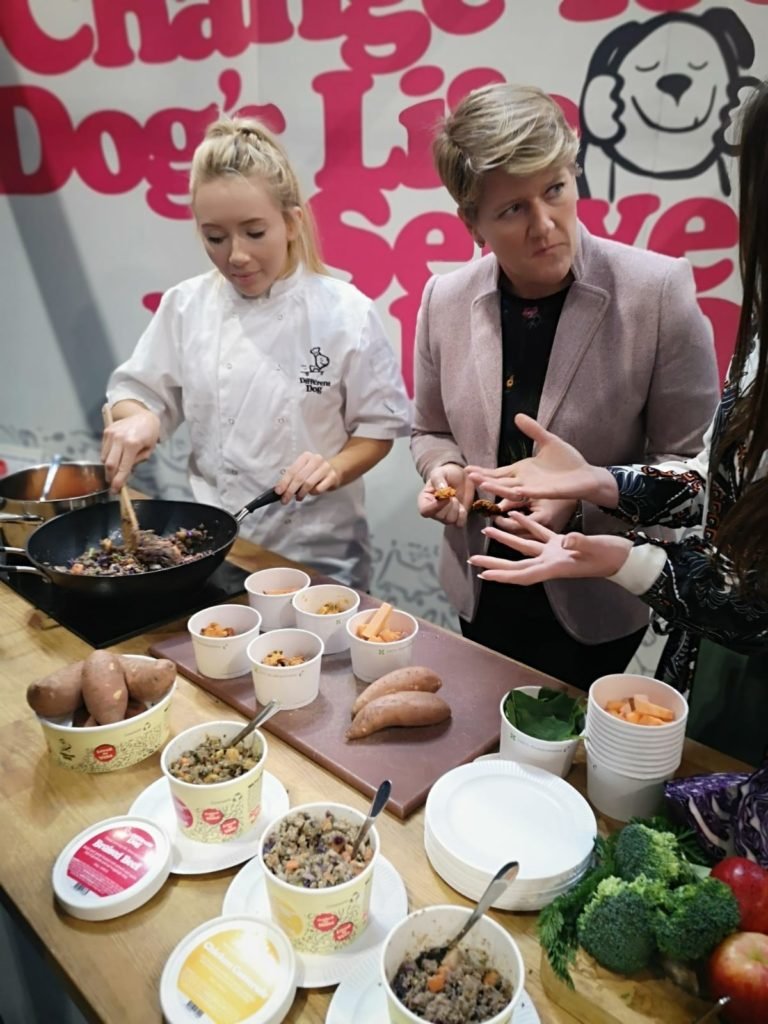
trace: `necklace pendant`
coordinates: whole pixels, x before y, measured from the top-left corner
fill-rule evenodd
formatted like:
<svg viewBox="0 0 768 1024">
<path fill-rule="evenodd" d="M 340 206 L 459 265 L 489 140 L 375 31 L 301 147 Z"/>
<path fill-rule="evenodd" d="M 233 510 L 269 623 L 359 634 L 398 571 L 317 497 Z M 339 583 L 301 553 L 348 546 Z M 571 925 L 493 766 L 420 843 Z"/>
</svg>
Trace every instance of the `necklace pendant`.
<svg viewBox="0 0 768 1024">
<path fill-rule="evenodd" d="M 515 378 L 514 374 L 510 374 L 506 379 L 505 384 L 505 390 L 509 391 L 514 388 L 515 382 Z"/>
</svg>

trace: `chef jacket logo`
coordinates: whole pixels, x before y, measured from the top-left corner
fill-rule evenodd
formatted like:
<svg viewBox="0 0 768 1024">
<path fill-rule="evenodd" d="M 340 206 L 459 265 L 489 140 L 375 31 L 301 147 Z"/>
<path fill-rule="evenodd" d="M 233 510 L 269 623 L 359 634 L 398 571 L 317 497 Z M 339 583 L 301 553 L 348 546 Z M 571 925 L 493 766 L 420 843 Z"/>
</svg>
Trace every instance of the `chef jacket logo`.
<svg viewBox="0 0 768 1024">
<path fill-rule="evenodd" d="M 695 178 L 713 168 L 717 178 L 711 184 L 727 197 L 731 191 L 724 157 L 735 154 L 735 147 L 726 138 L 735 110 L 744 98 L 740 93 L 759 84 L 757 79 L 739 72 L 752 66 L 755 55 L 754 41 L 735 11 L 722 7 L 708 10 L 698 16 L 685 13 L 662 14 L 643 23 L 631 22 L 620 25 L 603 39 L 592 55 L 580 103 L 582 137 L 579 161 L 585 172 L 579 180 L 580 195 L 610 199 L 637 190 L 616 179 L 631 174 L 666 180 Z"/>
<path fill-rule="evenodd" d="M 302 366 L 302 370 L 308 376 L 299 376 L 299 382 L 305 386 L 307 392 L 321 394 L 324 387 L 329 387 L 331 382 L 324 379 L 319 379 L 308 375 L 315 374 L 323 375 L 330 364 L 330 359 L 321 350 L 320 346 L 315 346 L 309 350 L 313 359 L 308 365 Z"/>
</svg>

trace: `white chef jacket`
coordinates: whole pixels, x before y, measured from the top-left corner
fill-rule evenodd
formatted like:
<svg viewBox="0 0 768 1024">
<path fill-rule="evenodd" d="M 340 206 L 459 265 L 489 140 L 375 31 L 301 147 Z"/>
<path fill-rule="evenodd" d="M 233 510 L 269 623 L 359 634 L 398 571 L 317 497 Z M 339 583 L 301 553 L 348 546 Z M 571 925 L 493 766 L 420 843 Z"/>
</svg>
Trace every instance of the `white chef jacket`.
<svg viewBox="0 0 768 1024">
<path fill-rule="evenodd" d="M 285 469 L 304 451 L 318 452 L 328 458 L 338 453 L 352 436 L 389 440 L 410 433 L 409 404 L 395 357 L 371 300 L 350 284 L 300 268 L 289 277 L 275 282 L 267 296 L 244 299 L 217 270 L 186 280 L 165 293 L 157 311 L 131 357 L 113 372 L 106 391 L 109 403 L 136 398 L 159 416 L 163 441 L 186 419 L 191 437 L 189 476 L 194 499 L 235 513 L 256 495 L 275 485 Z M 359 588 L 366 589 L 370 579 L 370 539 L 364 511 L 364 483 L 361 477 L 336 491 L 259 509 L 241 522 L 241 535 Z"/>
</svg>

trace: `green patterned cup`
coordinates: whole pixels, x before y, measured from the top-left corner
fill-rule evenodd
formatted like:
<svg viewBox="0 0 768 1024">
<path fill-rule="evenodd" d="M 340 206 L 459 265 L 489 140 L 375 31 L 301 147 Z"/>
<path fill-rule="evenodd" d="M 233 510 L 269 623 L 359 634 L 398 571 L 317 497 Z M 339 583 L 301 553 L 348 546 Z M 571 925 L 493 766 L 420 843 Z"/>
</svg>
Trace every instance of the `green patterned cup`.
<svg viewBox="0 0 768 1024">
<path fill-rule="evenodd" d="M 273 920 L 286 932 L 296 951 L 315 954 L 331 954 L 357 939 L 368 925 L 373 874 L 379 853 L 379 839 L 376 829 L 372 828 L 368 835 L 374 854 L 364 869 L 356 878 L 338 885 L 313 889 L 296 886 L 277 877 L 265 863 L 264 856 L 284 820 L 302 811 L 320 820 L 328 810 L 339 820 L 350 823 L 357 829 L 365 819 L 365 814 L 349 806 L 332 803 L 313 803 L 299 806 L 274 820 L 266 831 L 259 846 L 258 858 L 264 873 Z"/>
<path fill-rule="evenodd" d="M 258 730 L 251 733 L 243 742 L 251 745 L 251 750 L 260 753 L 258 764 L 237 778 L 213 784 L 194 784 L 175 778 L 169 771 L 170 764 L 186 751 L 194 749 L 208 737 L 215 737 L 225 743 L 243 729 L 244 721 L 213 721 L 200 724 L 184 731 L 167 744 L 161 756 L 161 768 L 169 783 L 180 833 L 186 838 L 207 843 L 219 843 L 237 838 L 252 829 L 260 813 L 263 773 L 268 750 L 266 739 Z"/>
</svg>

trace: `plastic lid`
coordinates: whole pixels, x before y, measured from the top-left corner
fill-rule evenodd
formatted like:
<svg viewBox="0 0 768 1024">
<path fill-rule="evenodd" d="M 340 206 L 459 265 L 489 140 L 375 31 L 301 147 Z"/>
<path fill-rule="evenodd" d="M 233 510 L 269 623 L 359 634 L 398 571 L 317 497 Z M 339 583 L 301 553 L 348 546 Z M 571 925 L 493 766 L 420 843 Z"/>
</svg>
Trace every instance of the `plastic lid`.
<svg viewBox="0 0 768 1024">
<path fill-rule="evenodd" d="M 170 1024 L 280 1024 L 288 1013 L 296 993 L 297 963 L 293 949 L 286 935 L 270 921 L 250 915 L 228 915 L 210 920 L 192 931 L 173 950 L 163 971 L 160 987 L 160 999 L 165 1020 Z"/>
<path fill-rule="evenodd" d="M 126 914 L 147 902 L 164 884 L 170 872 L 172 851 L 170 840 L 165 831 L 155 822 L 141 816 L 125 815 L 104 820 L 89 827 L 70 841 L 58 857 L 53 867 L 52 882 L 56 897 L 67 912 L 76 917 L 88 920 L 106 920 Z"/>
</svg>

